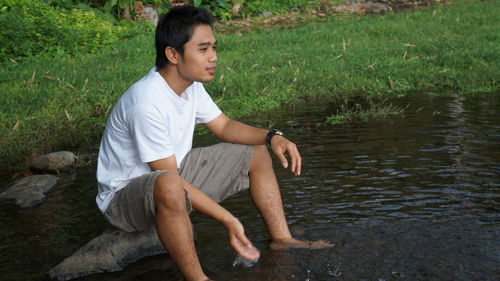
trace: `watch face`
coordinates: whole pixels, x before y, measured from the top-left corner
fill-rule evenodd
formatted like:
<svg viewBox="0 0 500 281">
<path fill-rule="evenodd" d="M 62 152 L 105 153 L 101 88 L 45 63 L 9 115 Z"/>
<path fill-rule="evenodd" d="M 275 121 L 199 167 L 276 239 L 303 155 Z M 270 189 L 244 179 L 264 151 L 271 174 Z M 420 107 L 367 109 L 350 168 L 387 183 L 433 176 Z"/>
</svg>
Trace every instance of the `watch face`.
<svg viewBox="0 0 500 281">
<path fill-rule="evenodd" d="M 276 133 L 274 134 L 282 136 L 284 135 L 282 131 L 276 130 Z"/>
</svg>

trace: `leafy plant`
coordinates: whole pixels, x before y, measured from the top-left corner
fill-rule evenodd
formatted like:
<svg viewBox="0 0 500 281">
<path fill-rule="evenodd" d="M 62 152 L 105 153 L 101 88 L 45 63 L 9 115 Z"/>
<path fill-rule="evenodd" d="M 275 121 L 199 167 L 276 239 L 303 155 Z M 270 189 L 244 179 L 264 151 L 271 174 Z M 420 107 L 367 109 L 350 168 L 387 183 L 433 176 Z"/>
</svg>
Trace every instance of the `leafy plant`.
<svg viewBox="0 0 500 281">
<path fill-rule="evenodd" d="M 193 0 L 193 5 L 196 7 L 201 7 L 205 8 L 210 11 L 216 17 L 224 20 L 228 20 L 232 18 L 231 9 L 232 9 L 232 5 L 228 2 L 224 0 Z"/>
<path fill-rule="evenodd" d="M 78 8 L 79 9 L 88 10 L 94 8 L 100 10 L 105 13 L 113 16 L 119 19 L 123 17 L 125 10 L 132 11 L 134 4 L 139 0 L 42 0 L 46 3 L 52 6 L 57 7 L 68 9 Z M 148 5 L 161 6 L 170 3 L 166 0 L 140 0 L 144 5 Z"/>
<path fill-rule="evenodd" d="M 98 11 L 90 9 L 86 10 L 73 8 L 69 10 L 61 7 L 55 7 L 43 2 L 32 0 L 19 1 L 5 0 L 0 0 L 0 40 L 3 44 L 0 48 L 0 61 L 11 59 L 18 60 L 30 56 L 43 54 L 48 55 L 74 54 L 80 52 L 95 52 L 101 48 L 112 44 L 138 30 L 126 24 L 117 24 L 115 20 L 111 20 Z"/>
</svg>

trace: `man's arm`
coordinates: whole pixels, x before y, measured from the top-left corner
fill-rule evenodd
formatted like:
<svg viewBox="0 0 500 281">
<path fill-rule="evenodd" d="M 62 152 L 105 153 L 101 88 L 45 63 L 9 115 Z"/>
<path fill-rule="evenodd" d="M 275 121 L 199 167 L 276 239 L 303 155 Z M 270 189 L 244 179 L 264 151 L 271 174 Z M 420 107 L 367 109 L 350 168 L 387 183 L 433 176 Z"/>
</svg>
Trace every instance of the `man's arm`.
<svg viewBox="0 0 500 281">
<path fill-rule="evenodd" d="M 222 113 L 213 120 L 204 125 L 215 134 L 219 138 L 224 141 L 228 142 L 253 145 L 264 145 L 268 130 L 256 128 L 228 118 L 225 114 Z M 288 168 L 288 161 L 284 155 L 286 151 L 289 155 L 291 164 L 291 171 L 296 175 L 300 175 L 301 171 L 301 156 L 295 144 L 282 136 L 276 135 L 271 140 L 271 148 L 281 163 L 284 168 Z"/>
<path fill-rule="evenodd" d="M 202 192 L 183 179 L 181 178 L 182 185 L 189 193 L 193 208 L 209 216 L 222 223 L 226 228 L 231 245 L 241 256 L 254 261 L 259 255 L 258 251 L 248 239 L 244 233 L 244 228 L 237 218 L 224 208 Z M 176 174 L 179 175 L 177 168 L 175 155 L 169 157 L 150 162 L 148 164 L 152 171 L 159 170 L 167 170 Z"/>
</svg>

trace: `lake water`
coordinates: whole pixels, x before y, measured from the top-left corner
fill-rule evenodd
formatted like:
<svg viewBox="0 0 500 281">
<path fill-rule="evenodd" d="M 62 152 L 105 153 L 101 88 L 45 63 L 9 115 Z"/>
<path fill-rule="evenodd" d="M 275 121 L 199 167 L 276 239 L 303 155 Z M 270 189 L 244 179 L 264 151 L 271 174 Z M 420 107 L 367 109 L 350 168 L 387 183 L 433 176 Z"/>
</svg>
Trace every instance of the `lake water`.
<svg viewBox="0 0 500 281">
<path fill-rule="evenodd" d="M 223 202 L 224 206 L 241 219 L 249 237 L 261 251 L 261 260 L 251 268 L 232 267 L 235 255 L 227 242 L 224 226 L 196 212 L 192 217 L 197 237 L 197 247 L 202 264 L 208 275 L 218 280 L 497 280 L 500 273 L 500 95 L 463 97 L 452 95 L 444 97 L 414 97 L 393 101 L 400 106 L 408 104 L 404 116 L 366 122 L 359 121 L 334 126 L 326 123 L 326 118 L 334 110 L 326 101 L 315 101 L 245 120 L 258 125 L 272 119 L 272 127 L 280 128 L 298 144 L 303 157 L 303 174 L 297 177 L 275 165 L 280 181 L 286 212 L 292 233 L 300 239 L 327 239 L 336 244 L 335 248 L 318 250 L 295 249 L 284 251 L 271 251 L 266 230 L 246 191 Z M 17 211 L 10 202 L 0 201 L 0 280 L 45 280 L 44 273 L 108 227 L 95 205 L 96 182 L 94 177 L 95 165 L 75 171 L 75 179 L 57 189 L 42 206 L 30 211 Z M 166 254 L 147 258 L 131 265 L 123 272 L 92 275 L 78 280 L 182 280 Z M 197 145 L 211 144 L 215 140 L 209 136 L 196 140 Z"/>
</svg>

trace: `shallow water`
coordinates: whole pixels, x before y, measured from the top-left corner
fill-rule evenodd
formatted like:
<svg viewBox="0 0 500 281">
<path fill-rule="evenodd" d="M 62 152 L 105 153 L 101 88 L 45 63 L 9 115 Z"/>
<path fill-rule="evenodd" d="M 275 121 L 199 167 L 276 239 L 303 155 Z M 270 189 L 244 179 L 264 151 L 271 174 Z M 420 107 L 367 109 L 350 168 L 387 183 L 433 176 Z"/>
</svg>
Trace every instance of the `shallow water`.
<svg viewBox="0 0 500 281">
<path fill-rule="evenodd" d="M 223 226 L 200 214 L 193 215 L 199 255 L 206 273 L 218 280 L 497 280 L 500 272 L 500 98 L 492 96 L 452 97 L 415 97 L 393 102 L 401 105 L 410 104 L 403 116 L 378 121 L 356 122 L 341 126 L 328 125 L 324 121 L 333 109 L 326 103 L 319 101 L 256 117 L 246 121 L 257 124 L 273 119 L 273 126 L 282 129 L 298 144 L 303 157 L 303 173 L 299 178 L 276 166 L 290 227 L 295 236 L 302 239 L 328 239 L 336 244 L 335 248 L 313 251 L 305 250 L 271 251 L 265 228 L 246 191 L 222 203 L 244 223 L 247 235 L 261 251 L 262 256 L 257 264 L 250 268 L 232 267 L 235 256 L 227 242 Z M 0 280 L 43 280 L 45 272 L 106 228 L 107 224 L 94 204 L 95 188 L 94 167 L 78 170 L 75 180 L 54 192 L 42 206 L 33 210 L 19 212 L 8 202 L 0 202 Z M 128 267 L 124 272 L 93 275 L 79 280 L 180 280 L 181 276 L 164 255 L 147 258 Z M 197 144 L 208 144 L 214 141 L 212 137 L 203 137 Z"/>
</svg>

